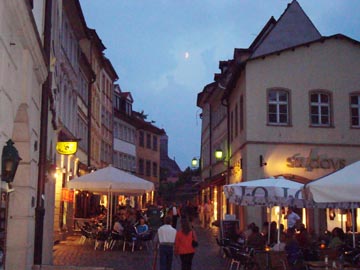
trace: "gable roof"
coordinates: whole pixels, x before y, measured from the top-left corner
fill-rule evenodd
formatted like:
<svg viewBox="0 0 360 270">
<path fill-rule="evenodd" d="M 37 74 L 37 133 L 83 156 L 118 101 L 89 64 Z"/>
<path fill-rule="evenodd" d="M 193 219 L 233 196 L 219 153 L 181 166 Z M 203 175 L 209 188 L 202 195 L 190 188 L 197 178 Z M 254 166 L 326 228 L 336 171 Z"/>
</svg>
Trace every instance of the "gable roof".
<svg viewBox="0 0 360 270">
<path fill-rule="evenodd" d="M 273 26 L 274 21 L 270 20 L 265 28 L 258 36 L 259 44 L 251 44 L 255 49 L 251 57 L 255 58 L 272 52 L 281 50 L 320 39 L 321 35 L 309 18 L 305 13 L 296 0 L 293 0 L 287 7 L 276 23 Z"/>
</svg>

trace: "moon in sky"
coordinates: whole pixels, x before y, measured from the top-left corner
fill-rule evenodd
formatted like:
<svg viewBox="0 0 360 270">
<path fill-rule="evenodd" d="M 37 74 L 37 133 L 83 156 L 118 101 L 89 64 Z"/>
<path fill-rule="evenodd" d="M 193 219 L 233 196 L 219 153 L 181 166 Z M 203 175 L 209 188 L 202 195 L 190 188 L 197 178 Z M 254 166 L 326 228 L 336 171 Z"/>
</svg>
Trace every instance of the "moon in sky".
<svg viewBox="0 0 360 270">
<path fill-rule="evenodd" d="M 188 59 L 190 55 L 189 52 L 185 52 L 184 57 L 186 58 L 184 59 Z"/>
</svg>

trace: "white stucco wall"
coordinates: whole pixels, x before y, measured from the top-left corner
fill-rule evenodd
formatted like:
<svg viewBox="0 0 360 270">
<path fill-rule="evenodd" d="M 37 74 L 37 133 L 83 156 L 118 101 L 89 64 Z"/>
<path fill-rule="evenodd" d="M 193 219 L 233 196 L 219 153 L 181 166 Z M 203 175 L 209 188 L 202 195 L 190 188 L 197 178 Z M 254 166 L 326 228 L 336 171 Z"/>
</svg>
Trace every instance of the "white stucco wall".
<svg viewBox="0 0 360 270">
<path fill-rule="evenodd" d="M 18 168 L 13 184 L 14 192 L 9 194 L 6 252 L 6 269 L 31 269 L 33 264 L 34 244 L 35 201 L 36 195 L 38 168 L 37 164 L 39 153 L 35 144 L 39 145 L 39 140 L 41 88 L 46 76 L 46 69 L 35 25 L 31 19 L 26 2 L 19 0 L 6 0 L 0 2 L 0 57 L 0 143 L 2 147 L 9 138 L 14 141 L 22 160 Z"/>
<path fill-rule="evenodd" d="M 349 98 L 349 92 L 360 90 L 360 47 L 346 40 L 333 39 L 320 43 L 315 43 L 307 47 L 302 47 L 275 55 L 249 62 L 246 67 L 246 88 L 247 96 L 246 100 L 248 113 L 246 122 L 255 124 L 246 126 L 247 139 L 253 141 L 295 142 L 328 143 L 355 143 L 360 144 L 360 138 L 357 130 L 350 129 Z M 290 96 L 292 127 L 275 127 L 267 126 L 267 101 L 266 90 L 273 87 L 282 87 L 290 90 Z M 319 128 L 309 127 L 309 90 L 329 90 L 332 94 L 332 98 L 334 122 L 334 128 Z"/>
</svg>

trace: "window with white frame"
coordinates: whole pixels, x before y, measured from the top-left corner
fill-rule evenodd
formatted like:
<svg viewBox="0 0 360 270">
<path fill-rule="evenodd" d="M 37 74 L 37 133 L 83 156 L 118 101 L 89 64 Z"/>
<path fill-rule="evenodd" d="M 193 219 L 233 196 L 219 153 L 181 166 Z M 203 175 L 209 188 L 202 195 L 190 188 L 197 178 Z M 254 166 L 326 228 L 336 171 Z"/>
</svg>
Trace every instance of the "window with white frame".
<svg viewBox="0 0 360 270">
<path fill-rule="evenodd" d="M 289 125 L 290 123 L 289 108 L 289 92 L 285 90 L 276 89 L 272 89 L 268 91 L 268 123 L 271 125 Z"/>
<path fill-rule="evenodd" d="M 327 127 L 331 125 L 331 98 L 330 93 L 322 91 L 314 91 L 310 93 L 310 117 L 311 125 L 314 126 L 323 126 Z"/>
<path fill-rule="evenodd" d="M 357 94 L 351 94 L 350 97 L 350 102 L 351 120 L 351 127 L 356 128 L 360 128 L 360 93 L 355 93 Z"/>
</svg>

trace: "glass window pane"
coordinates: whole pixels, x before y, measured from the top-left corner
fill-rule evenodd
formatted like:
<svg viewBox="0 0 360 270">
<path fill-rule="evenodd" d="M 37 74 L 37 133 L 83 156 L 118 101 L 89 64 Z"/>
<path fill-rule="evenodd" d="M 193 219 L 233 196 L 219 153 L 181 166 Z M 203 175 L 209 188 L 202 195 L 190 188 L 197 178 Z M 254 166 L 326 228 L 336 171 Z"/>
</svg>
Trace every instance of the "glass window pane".
<svg viewBox="0 0 360 270">
<path fill-rule="evenodd" d="M 312 115 L 311 118 L 311 123 L 314 124 L 319 124 L 319 117 L 316 115 Z"/>
<path fill-rule="evenodd" d="M 318 102 L 318 94 L 311 94 L 311 102 L 316 102 L 314 103 Z"/>
<path fill-rule="evenodd" d="M 279 109 L 280 113 L 287 113 L 287 105 L 279 105 Z"/>
<path fill-rule="evenodd" d="M 276 123 L 276 114 L 269 114 L 269 122 L 272 123 Z"/>
<path fill-rule="evenodd" d="M 313 115 L 317 115 L 318 113 L 318 107 L 316 106 L 311 106 L 311 114 Z"/>
<path fill-rule="evenodd" d="M 287 92 L 281 91 L 283 92 L 279 92 L 279 101 L 287 101 Z"/>
<path fill-rule="evenodd" d="M 359 118 L 357 117 L 352 117 L 352 126 L 359 126 Z"/>
<path fill-rule="evenodd" d="M 322 116 L 321 119 L 321 123 L 324 124 L 329 124 L 329 117 L 327 116 Z"/>
<path fill-rule="evenodd" d="M 351 104 L 354 105 L 359 105 L 360 104 L 359 100 L 360 100 L 359 98 L 360 96 L 351 96 Z"/>
<path fill-rule="evenodd" d="M 351 112 L 352 116 L 358 116 L 359 114 L 359 109 L 357 108 L 351 108 Z"/>
<path fill-rule="evenodd" d="M 321 109 L 321 114 L 324 115 L 329 115 L 329 108 L 324 106 L 322 106 Z"/>
<path fill-rule="evenodd" d="M 276 101 L 276 91 L 269 91 L 268 95 L 269 101 Z"/>
<path fill-rule="evenodd" d="M 288 122 L 287 119 L 287 115 L 285 114 L 281 114 L 280 117 L 280 123 L 287 123 Z"/>
<path fill-rule="evenodd" d="M 269 113 L 276 113 L 277 111 L 277 106 L 273 104 L 269 104 Z"/>
<path fill-rule="evenodd" d="M 324 103 L 329 103 L 329 95 L 325 94 L 321 94 L 321 102 Z"/>
</svg>

